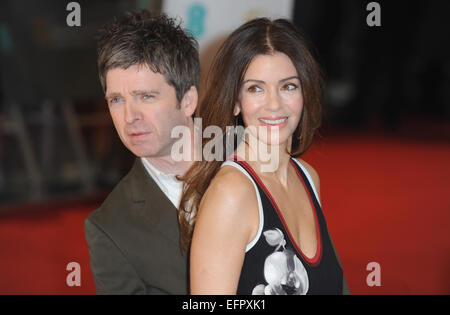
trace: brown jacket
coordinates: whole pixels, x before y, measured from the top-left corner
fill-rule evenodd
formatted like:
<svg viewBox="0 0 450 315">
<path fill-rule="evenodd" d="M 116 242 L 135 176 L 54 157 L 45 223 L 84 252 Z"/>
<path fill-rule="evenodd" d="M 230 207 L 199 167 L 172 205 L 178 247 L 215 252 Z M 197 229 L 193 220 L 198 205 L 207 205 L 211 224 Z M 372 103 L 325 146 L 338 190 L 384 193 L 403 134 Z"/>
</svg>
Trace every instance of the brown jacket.
<svg viewBox="0 0 450 315">
<path fill-rule="evenodd" d="M 140 159 L 136 159 L 131 171 L 125 176 L 109 195 L 100 208 L 89 215 L 85 222 L 85 234 L 89 247 L 91 270 L 93 274 L 98 294 L 188 294 L 188 277 L 187 262 L 181 253 L 179 243 L 179 230 L 177 220 L 177 210 L 146 171 Z"/>
</svg>

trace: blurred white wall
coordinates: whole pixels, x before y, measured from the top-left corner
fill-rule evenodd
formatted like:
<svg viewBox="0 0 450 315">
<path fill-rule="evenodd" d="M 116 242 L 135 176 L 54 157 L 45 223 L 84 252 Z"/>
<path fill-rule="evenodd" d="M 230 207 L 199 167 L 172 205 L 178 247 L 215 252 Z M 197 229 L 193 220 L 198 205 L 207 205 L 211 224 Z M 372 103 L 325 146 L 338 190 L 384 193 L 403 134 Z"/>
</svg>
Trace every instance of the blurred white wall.
<svg viewBox="0 0 450 315">
<path fill-rule="evenodd" d="M 294 0 L 288 0 L 208 0 L 164 0 L 162 4 L 162 11 L 173 17 L 181 17 L 184 27 L 190 30 L 199 42 L 201 50 L 207 47 L 208 44 L 216 39 L 224 36 L 245 22 L 253 18 L 265 16 L 273 18 L 285 17 L 292 20 Z"/>
<path fill-rule="evenodd" d="M 162 5 L 162 11 L 171 17 L 175 17 L 181 19 L 183 28 L 187 29 L 192 32 L 199 43 L 200 56 L 202 67 L 202 80 L 208 69 L 212 59 L 219 46 L 226 37 L 235 29 L 244 23 L 254 18 L 261 17 L 293 19 L 294 0 L 163 0 Z"/>
</svg>

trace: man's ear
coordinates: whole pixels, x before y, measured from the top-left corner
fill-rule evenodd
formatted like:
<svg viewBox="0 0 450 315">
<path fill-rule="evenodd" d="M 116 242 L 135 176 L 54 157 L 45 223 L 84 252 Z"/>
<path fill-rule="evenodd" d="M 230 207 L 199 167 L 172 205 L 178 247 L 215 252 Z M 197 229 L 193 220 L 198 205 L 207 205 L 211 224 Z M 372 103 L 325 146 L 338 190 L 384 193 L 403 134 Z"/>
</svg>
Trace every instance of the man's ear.
<svg viewBox="0 0 450 315">
<path fill-rule="evenodd" d="M 180 103 L 180 108 L 185 112 L 185 116 L 187 117 L 191 117 L 195 111 L 196 108 L 198 103 L 198 92 L 196 87 L 192 85 L 189 89 L 184 95 Z"/>
</svg>

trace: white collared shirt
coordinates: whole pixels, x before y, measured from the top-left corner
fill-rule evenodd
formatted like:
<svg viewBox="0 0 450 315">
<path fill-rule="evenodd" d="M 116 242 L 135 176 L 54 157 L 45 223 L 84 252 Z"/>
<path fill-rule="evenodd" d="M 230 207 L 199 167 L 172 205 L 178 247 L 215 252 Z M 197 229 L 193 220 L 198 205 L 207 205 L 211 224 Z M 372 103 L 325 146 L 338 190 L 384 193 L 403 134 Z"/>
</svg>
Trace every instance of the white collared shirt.
<svg viewBox="0 0 450 315">
<path fill-rule="evenodd" d="M 149 174 L 172 203 L 178 210 L 182 194 L 183 183 L 177 180 L 175 174 L 167 174 L 159 170 L 155 167 L 145 158 L 141 158 L 142 163 Z"/>
</svg>

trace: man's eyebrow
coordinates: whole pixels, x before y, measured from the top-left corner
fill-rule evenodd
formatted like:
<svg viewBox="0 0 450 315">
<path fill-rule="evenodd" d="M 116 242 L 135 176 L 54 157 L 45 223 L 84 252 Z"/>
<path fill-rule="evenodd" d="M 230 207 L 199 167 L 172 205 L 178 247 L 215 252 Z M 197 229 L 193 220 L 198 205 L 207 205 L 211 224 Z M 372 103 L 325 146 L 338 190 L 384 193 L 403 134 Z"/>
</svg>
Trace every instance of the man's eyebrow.
<svg viewBox="0 0 450 315">
<path fill-rule="evenodd" d="M 147 94 L 151 94 L 156 95 L 160 94 L 159 91 L 151 90 L 135 90 L 131 92 L 132 97 L 133 96 L 137 96 Z M 116 97 L 123 97 L 121 93 L 116 92 L 112 92 L 105 95 L 105 99 L 108 99 Z"/>
<path fill-rule="evenodd" d="M 107 99 L 117 97 L 122 97 L 122 95 L 120 93 L 116 92 L 113 92 L 109 93 L 105 95 L 105 99 Z"/>
<path fill-rule="evenodd" d="M 137 96 L 147 94 L 151 94 L 156 95 L 160 94 L 159 91 L 153 90 L 135 90 L 131 92 L 132 97 L 133 96 Z"/>
</svg>

